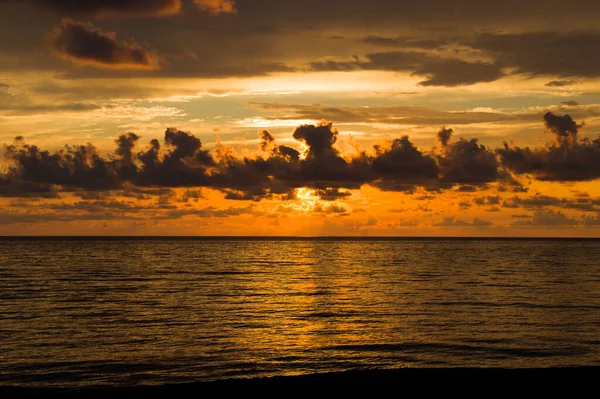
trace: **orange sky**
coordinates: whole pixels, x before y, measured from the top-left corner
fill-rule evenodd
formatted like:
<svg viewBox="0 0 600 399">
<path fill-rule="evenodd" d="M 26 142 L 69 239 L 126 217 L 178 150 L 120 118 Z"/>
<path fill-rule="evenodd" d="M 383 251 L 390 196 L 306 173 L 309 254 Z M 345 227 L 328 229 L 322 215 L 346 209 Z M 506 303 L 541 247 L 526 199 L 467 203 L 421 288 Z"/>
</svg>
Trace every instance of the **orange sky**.
<svg viewBox="0 0 600 399">
<path fill-rule="evenodd" d="M 516 236 L 597 237 L 600 231 L 600 140 L 600 73 L 596 67 L 600 35 L 595 18 L 600 6 L 586 1 L 559 1 L 552 7 L 539 7 L 539 2 L 445 2 L 305 2 L 254 0 L 179 0 L 106 2 L 90 0 L 78 2 L 29 0 L 20 2 L 0 1 L 0 134 L 5 156 L 0 166 L 0 235 L 231 235 Z"/>
</svg>

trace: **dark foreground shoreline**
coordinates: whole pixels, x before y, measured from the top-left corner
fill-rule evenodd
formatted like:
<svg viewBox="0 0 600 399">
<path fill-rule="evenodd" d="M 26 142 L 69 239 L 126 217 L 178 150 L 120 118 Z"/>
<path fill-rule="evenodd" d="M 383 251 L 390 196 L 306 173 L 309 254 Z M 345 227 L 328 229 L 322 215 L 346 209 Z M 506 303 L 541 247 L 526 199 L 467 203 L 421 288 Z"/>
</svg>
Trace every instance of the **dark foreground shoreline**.
<svg viewBox="0 0 600 399">
<path fill-rule="evenodd" d="M 293 394 L 304 388 L 324 388 L 344 391 L 349 388 L 365 386 L 375 388 L 383 386 L 393 386 L 404 389 L 418 389 L 424 392 L 440 391 L 478 392 L 483 386 L 488 393 L 493 393 L 499 390 L 518 392 L 523 389 L 537 391 L 568 390 L 572 393 L 588 387 L 595 387 L 600 373 L 600 367 L 567 367 L 562 368 L 531 369 L 459 368 L 372 370 L 361 370 L 292 376 L 244 379 L 227 379 L 215 381 L 151 386 L 69 388 L 30 388 L 6 386 L 0 386 L 0 398 L 38 398 L 42 397 L 71 398 L 138 397 L 193 397 L 202 396 L 212 392 L 261 392 L 284 389 Z"/>
</svg>

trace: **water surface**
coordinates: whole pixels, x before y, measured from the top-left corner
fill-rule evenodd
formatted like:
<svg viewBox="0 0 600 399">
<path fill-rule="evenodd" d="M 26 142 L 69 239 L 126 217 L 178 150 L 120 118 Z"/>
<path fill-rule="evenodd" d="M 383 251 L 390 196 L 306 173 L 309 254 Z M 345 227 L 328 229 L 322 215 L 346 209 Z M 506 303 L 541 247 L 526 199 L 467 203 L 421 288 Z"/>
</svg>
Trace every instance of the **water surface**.
<svg viewBox="0 0 600 399">
<path fill-rule="evenodd" d="M 121 385 L 202 381 L 233 377 L 272 376 L 366 368 L 434 367 L 543 367 L 600 365 L 600 240 L 343 240 L 161 239 L 43 239 L 0 240 L 0 385 L 48 386 Z"/>
</svg>

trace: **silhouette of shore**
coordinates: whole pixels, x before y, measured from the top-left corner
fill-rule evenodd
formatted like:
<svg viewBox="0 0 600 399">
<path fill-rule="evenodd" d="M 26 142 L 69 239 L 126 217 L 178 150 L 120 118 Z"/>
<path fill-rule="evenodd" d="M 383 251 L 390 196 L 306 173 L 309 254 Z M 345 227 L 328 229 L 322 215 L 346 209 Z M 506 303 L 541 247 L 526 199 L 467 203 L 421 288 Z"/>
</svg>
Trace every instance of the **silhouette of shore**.
<svg viewBox="0 0 600 399">
<path fill-rule="evenodd" d="M 68 388 L 44 388 L 0 387 L 0 398 L 40 398 L 45 397 L 68 398 L 139 397 L 188 397 L 195 397 L 204 395 L 210 392 L 257 392 L 284 389 L 292 393 L 307 388 L 323 388 L 345 390 L 352 387 L 369 386 L 374 388 L 384 386 L 395 386 L 404 389 L 419 389 L 428 391 L 447 390 L 469 391 L 484 387 L 488 391 L 517 389 L 518 386 L 529 388 L 541 387 L 545 390 L 591 387 L 600 372 L 600 367 L 569 367 L 565 368 L 532 369 L 528 368 L 518 369 L 471 368 L 427 369 L 363 370 L 356 370 L 343 372 L 247 379 L 229 379 L 205 382 L 151 386 Z"/>
</svg>

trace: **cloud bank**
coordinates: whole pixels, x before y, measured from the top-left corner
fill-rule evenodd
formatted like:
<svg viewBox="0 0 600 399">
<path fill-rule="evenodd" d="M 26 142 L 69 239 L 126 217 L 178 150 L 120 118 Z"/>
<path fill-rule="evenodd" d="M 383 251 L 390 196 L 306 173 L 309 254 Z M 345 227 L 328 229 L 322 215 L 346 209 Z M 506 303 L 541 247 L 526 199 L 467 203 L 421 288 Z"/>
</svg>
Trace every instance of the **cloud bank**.
<svg viewBox="0 0 600 399">
<path fill-rule="evenodd" d="M 600 177 L 600 139 L 591 140 L 577 136 L 581 127 L 567 115 L 562 116 L 546 113 L 543 120 L 548 131 L 554 135 L 555 141 L 544 147 L 522 148 L 507 144 L 496 150 L 480 145 L 477 139 L 453 138 L 453 129 L 443 128 L 438 132 L 438 145 L 428 151 L 417 148 L 406 136 L 374 146 L 369 150 L 346 156 L 336 145 L 339 133 L 332 123 L 324 121 L 316 125 L 301 125 L 294 130 L 293 137 L 306 151 L 277 143 L 275 137 L 266 131 L 260 132 L 259 154 L 252 156 L 238 156 L 232 148 L 219 145 L 212 151 L 205 149 L 200 140 L 191 133 L 172 128 L 166 130 L 163 143 L 153 139 L 145 148 L 138 150 L 139 136 L 132 132 L 119 135 L 114 153 L 102 156 L 92 144 L 72 146 L 53 152 L 28 144 L 19 136 L 12 145 L 4 146 L 10 169 L 0 178 L 0 189 L 3 196 L 51 196 L 60 192 L 113 190 L 128 186 L 152 188 L 205 187 L 221 190 L 228 199 L 251 200 L 274 197 L 293 198 L 295 190 L 302 187 L 313 189 L 323 199 L 335 199 L 345 197 L 348 189 L 357 189 L 366 184 L 388 191 L 414 192 L 419 187 L 434 192 L 456 188 L 462 192 L 476 191 L 496 182 L 503 191 L 525 192 L 518 179 L 521 174 L 541 180 L 562 181 L 592 180 Z"/>
</svg>

